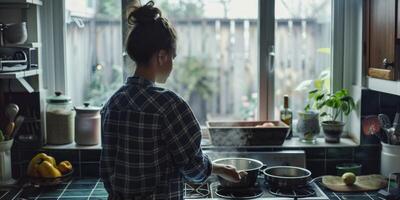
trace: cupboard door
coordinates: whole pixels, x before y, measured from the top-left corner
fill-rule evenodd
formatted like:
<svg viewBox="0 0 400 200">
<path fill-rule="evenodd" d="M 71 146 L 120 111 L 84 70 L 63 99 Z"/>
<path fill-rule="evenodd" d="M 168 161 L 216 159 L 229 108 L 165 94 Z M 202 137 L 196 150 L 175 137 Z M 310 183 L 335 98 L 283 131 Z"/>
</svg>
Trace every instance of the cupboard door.
<svg viewBox="0 0 400 200">
<path fill-rule="evenodd" d="M 370 52 L 369 61 L 369 68 L 385 68 L 383 63 L 386 58 L 386 64 L 393 64 L 395 57 L 395 37 L 396 17 L 396 0 L 370 0 L 369 13 L 369 48 Z"/>
<path fill-rule="evenodd" d="M 397 39 L 400 39 L 400 1 L 398 0 L 397 1 Z"/>
</svg>

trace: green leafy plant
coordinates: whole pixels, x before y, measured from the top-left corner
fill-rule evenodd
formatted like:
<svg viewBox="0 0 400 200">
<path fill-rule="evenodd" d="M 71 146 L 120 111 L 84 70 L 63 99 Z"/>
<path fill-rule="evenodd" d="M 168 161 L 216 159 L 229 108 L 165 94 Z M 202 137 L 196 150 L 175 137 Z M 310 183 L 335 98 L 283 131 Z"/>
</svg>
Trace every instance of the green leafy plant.
<svg viewBox="0 0 400 200">
<path fill-rule="evenodd" d="M 324 90 L 320 90 L 316 89 L 309 92 L 308 97 L 310 102 L 306 105 L 305 110 L 307 111 L 311 109 L 316 109 L 320 111 L 320 117 L 325 117 L 333 121 L 337 121 L 338 117 L 342 114 L 346 115 L 346 116 L 350 114 L 353 109 L 355 108 L 355 104 L 353 98 L 349 95 L 347 90 L 345 89 L 340 90 L 332 94 Z"/>
</svg>

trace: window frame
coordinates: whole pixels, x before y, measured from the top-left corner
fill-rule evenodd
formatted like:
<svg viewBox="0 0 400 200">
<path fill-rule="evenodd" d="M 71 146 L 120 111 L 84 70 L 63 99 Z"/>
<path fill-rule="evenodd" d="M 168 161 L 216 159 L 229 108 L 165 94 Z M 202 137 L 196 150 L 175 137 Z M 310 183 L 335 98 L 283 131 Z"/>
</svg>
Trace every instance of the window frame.
<svg viewBox="0 0 400 200">
<path fill-rule="evenodd" d="M 41 18 L 42 23 L 43 45 L 44 81 L 43 88 L 46 92 L 51 94 L 55 91 L 63 91 L 68 94 L 68 81 L 69 74 L 67 74 L 65 48 L 55 48 L 61 46 L 65 47 L 66 26 L 65 21 L 65 0 L 54 1 L 50 0 L 43 0 L 43 6 Z M 259 5 L 258 40 L 259 43 L 258 50 L 259 94 L 259 109 L 258 120 L 270 120 L 274 118 L 274 68 L 273 63 L 274 59 L 275 27 L 275 0 L 269 1 L 258 0 Z M 332 0 L 332 46 L 331 65 L 336 67 L 331 67 L 332 79 L 332 92 L 342 88 L 350 88 L 351 86 L 346 79 L 349 73 L 355 71 L 355 69 L 345 69 L 344 65 L 346 62 L 344 52 L 344 48 L 349 46 L 344 44 L 346 34 L 352 34 L 345 31 L 345 20 L 348 20 L 347 14 L 353 11 L 350 9 L 345 9 L 346 0 Z M 122 55 L 124 63 L 123 75 L 124 79 L 129 75 L 127 68 L 135 64 L 126 55 Z M 122 10 L 121 8 L 123 22 L 126 22 L 125 13 L 129 0 L 121 0 Z M 128 29 L 127 23 L 122 23 L 122 31 L 124 40 Z M 125 43 L 125 41 L 120 42 Z"/>
</svg>

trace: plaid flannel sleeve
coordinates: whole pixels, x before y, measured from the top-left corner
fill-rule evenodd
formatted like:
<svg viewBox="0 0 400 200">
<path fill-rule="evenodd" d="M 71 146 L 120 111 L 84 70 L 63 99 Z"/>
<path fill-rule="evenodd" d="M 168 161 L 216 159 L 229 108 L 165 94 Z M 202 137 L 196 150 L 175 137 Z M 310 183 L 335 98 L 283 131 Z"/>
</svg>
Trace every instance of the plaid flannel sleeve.
<svg viewBox="0 0 400 200">
<path fill-rule="evenodd" d="M 212 168 L 210 160 L 207 155 L 203 154 L 201 147 L 201 130 L 198 122 L 187 103 L 182 100 L 172 104 L 169 110 L 166 114 L 165 119 L 166 131 L 164 139 L 165 140 L 170 154 L 171 154 L 175 164 L 178 168 L 180 172 L 188 181 L 195 182 L 203 182 L 210 176 Z"/>
<path fill-rule="evenodd" d="M 112 171 L 113 173 L 113 168 L 115 160 L 117 141 L 117 133 L 111 130 L 118 130 L 118 119 L 113 119 L 113 116 L 108 112 L 102 111 L 102 123 L 101 127 L 102 133 L 102 148 L 100 164 L 100 176 L 103 182 L 104 182 L 104 186 L 108 193 L 112 194 L 112 188 L 110 182 L 110 178 Z"/>
</svg>

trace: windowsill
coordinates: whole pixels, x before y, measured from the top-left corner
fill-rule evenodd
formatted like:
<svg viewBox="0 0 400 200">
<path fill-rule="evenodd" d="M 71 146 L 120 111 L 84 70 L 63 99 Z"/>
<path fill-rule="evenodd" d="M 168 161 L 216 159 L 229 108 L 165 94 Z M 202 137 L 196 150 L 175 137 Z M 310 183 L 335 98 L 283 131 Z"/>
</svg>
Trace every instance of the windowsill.
<svg viewBox="0 0 400 200">
<path fill-rule="evenodd" d="M 70 144 L 60 145 L 46 145 L 41 148 L 44 149 L 50 150 L 48 149 L 55 150 L 67 150 L 71 149 L 80 150 L 101 150 L 102 148 L 101 143 L 100 141 L 98 145 L 85 146 L 83 145 L 78 145 L 74 142 Z"/>
<path fill-rule="evenodd" d="M 350 138 L 341 138 L 340 143 L 326 143 L 324 138 L 317 138 L 317 142 L 314 144 L 309 144 L 301 142 L 298 138 L 297 139 L 296 137 L 289 140 L 285 140 L 285 141 L 282 145 L 254 146 L 238 146 L 240 147 L 232 146 L 220 146 L 206 145 L 202 145 L 203 149 L 224 148 L 250 148 L 248 149 L 256 148 L 258 149 L 263 148 L 267 148 L 265 149 L 272 148 L 291 148 L 295 149 L 302 148 L 319 148 L 340 147 L 355 147 L 360 146 Z"/>
<path fill-rule="evenodd" d="M 300 142 L 298 138 L 294 137 L 293 139 L 287 140 L 281 145 L 259 146 L 242 146 L 238 147 L 234 146 L 218 146 L 208 145 L 208 140 L 204 139 L 202 142 L 202 149 L 227 148 L 246 148 L 253 149 L 258 148 L 256 149 L 265 148 L 291 148 L 295 149 L 302 148 L 318 148 L 341 147 L 355 147 L 360 146 L 350 138 L 341 138 L 340 143 L 326 143 L 324 138 L 317 138 L 317 143 L 313 144 L 309 144 Z M 97 149 L 102 150 L 101 143 L 97 145 L 89 146 L 77 145 L 74 141 L 74 143 L 63 145 L 46 145 L 41 148 L 46 149 L 60 150 L 64 149 L 89 150 L 93 150 Z"/>
</svg>

